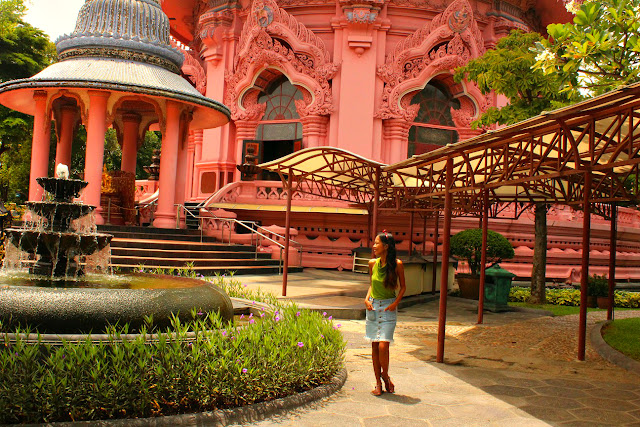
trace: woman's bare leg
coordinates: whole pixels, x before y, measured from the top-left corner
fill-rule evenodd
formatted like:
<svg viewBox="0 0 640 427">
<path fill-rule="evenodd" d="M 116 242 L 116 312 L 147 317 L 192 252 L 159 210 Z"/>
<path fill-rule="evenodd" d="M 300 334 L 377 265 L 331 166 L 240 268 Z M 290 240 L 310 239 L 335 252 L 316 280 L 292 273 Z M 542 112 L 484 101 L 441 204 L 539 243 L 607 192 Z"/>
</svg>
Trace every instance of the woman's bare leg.
<svg viewBox="0 0 640 427">
<path fill-rule="evenodd" d="M 390 343 L 383 341 L 379 343 L 379 354 L 380 374 L 381 378 L 385 381 L 385 386 L 388 392 L 394 392 L 394 385 L 391 381 L 389 377 L 389 351 Z"/>
<path fill-rule="evenodd" d="M 381 384 L 382 373 L 380 357 L 380 342 L 372 342 L 372 358 L 374 373 L 376 381 L 376 388 L 371 392 L 377 395 L 381 394 L 382 390 L 382 382 Z M 387 358 L 387 365 L 388 363 L 388 356 Z"/>
</svg>

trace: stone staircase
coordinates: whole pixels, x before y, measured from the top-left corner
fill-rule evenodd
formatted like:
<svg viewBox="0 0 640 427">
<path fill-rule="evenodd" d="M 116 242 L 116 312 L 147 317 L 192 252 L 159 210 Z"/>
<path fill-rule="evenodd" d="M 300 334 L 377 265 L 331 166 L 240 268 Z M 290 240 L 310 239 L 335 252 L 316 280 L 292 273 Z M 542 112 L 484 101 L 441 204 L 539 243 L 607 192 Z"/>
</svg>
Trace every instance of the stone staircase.
<svg viewBox="0 0 640 427">
<path fill-rule="evenodd" d="M 206 276 L 233 273 L 237 275 L 244 274 L 279 274 L 279 260 L 272 260 L 269 254 L 260 253 L 256 255 L 255 246 L 235 244 L 223 244 L 210 237 L 201 236 L 199 230 L 181 229 L 165 229 L 145 227 L 103 225 L 98 227 L 99 232 L 112 234 L 114 236 L 111 242 L 111 266 L 123 272 L 134 271 L 142 266 L 147 270 L 156 268 L 171 269 L 189 269 Z M 289 272 L 303 271 L 300 267 L 290 265 Z"/>
</svg>

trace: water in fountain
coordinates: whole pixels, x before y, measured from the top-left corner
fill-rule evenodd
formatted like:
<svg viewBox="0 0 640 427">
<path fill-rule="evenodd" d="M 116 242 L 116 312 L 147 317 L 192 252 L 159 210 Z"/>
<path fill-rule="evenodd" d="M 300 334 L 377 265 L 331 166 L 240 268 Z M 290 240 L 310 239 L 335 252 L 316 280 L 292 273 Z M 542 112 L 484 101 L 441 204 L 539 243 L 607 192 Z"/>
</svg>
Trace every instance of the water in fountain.
<svg viewBox="0 0 640 427">
<path fill-rule="evenodd" d="M 109 263 L 111 235 L 98 232 L 92 217 L 94 207 L 72 201 L 87 184 L 85 181 L 55 178 L 37 178 L 38 182 L 45 190 L 51 200 L 28 203 L 32 218 L 21 228 L 6 229 L 8 243 L 3 267 L 4 273 L 0 278 L 0 324 L 9 327 L 17 325 L 28 326 L 41 332 L 68 333 L 103 332 L 108 325 L 128 323 L 132 331 L 145 323 L 145 318 L 153 317 L 155 326 L 168 326 L 173 315 L 177 315 L 184 320 L 189 318 L 193 309 L 204 312 L 218 311 L 223 319 L 230 320 L 233 316 L 233 306 L 225 292 L 207 282 L 193 279 L 136 274 L 123 275 L 89 274 L 90 269 L 106 272 Z M 29 265 L 28 271 L 15 271 L 24 264 Z"/>
</svg>

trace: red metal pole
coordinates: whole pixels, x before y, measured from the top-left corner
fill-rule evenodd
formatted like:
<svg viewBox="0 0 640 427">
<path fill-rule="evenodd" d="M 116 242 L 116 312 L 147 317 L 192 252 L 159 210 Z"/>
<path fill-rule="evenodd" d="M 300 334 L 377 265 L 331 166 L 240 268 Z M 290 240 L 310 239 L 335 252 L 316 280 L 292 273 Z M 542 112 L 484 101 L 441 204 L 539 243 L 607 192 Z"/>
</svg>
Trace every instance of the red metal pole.
<svg viewBox="0 0 640 427">
<path fill-rule="evenodd" d="M 378 210 L 380 191 L 379 193 L 380 177 L 381 170 L 376 168 L 376 173 L 374 189 L 373 214 L 372 225 L 372 231 L 371 236 L 370 247 L 372 247 L 374 241 L 377 234 L 378 224 Z"/>
<path fill-rule="evenodd" d="M 587 308 L 587 293 L 589 273 L 590 232 L 590 215 L 591 211 L 590 200 L 591 185 L 592 179 L 590 169 L 585 172 L 584 189 L 583 214 L 584 214 L 583 223 L 582 250 L 581 280 L 580 293 L 580 308 L 579 325 L 578 348 L 578 360 L 585 361 L 586 332 Z"/>
<path fill-rule="evenodd" d="M 609 285 L 608 294 L 608 301 L 607 320 L 613 320 L 614 316 L 614 302 L 615 280 L 616 255 L 617 245 L 617 205 L 615 203 L 611 203 L 610 246 L 609 269 L 608 287 Z"/>
<path fill-rule="evenodd" d="M 482 242 L 481 253 L 480 276 L 479 292 L 478 311 L 478 325 L 483 323 L 484 296 L 486 272 L 487 239 L 488 235 L 488 221 L 489 209 L 488 190 L 483 190 L 483 201 L 482 224 Z"/>
<path fill-rule="evenodd" d="M 438 254 L 439 232 L 439 222 L 440 214 L 437 210 L 435 213 L 434 238 L 433 242 L 434 246 L 433 251 L 433 258 L 432 279 L 431 294 L 435 294 L 435 284 L 437 277 L 437 264 Z"/>
<path fill-rule="evenodd" d="M 286 209 L 285 232 L 285 243 L 284 254 L 283 277 L 283 281 L 282 296 L 286 296 L 287 294 L 288 271 L 289 257 L 290 235 L 290 225 L 291 207 L 293 188 L 292 182 L 293 178 L 291 174 L 290 174 L 287 181 L 287 205 Z"/>
<path fill-rule="evenodd" d="M 453 163 L 452 158 L 448 158 L 446 165 L 446 175 L 445 198 L 442 259 L 441 268 L 440 298 L 438 328 L 438 338 L 436 363 L 444 363 L 445 326 L 446 322 L 447 294 L 448 288 L 448 276 L 450 240 L 450 236 L 452 209 L 452 199 L 451 190 L 453 178 Z"/>
<path fill-rule="evenodd" d="M 410 215 L 409 232 L 409 255 L 410 257 L 413 251 L 413 240 L 414 220 L 414 211 L 412 211 Z"/>
<path fill-rule="evenodd" d="M 425 255 L 426 253 L 426 242 L 427 222 L 427 217 L 426 213 L 423 213 L 423 241 L 422 254 Z"/>
</svg>

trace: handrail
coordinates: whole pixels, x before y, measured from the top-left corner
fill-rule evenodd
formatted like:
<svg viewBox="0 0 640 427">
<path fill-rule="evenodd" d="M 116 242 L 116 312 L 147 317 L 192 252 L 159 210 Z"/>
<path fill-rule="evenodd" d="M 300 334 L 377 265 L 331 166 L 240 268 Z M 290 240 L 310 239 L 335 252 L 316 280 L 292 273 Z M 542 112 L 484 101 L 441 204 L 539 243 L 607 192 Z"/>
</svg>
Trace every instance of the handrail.
<svg viewBox="0 0 640 427">
<path fill-rule="evenodd" d="M 283 253 L 285 245 L 271 238 L 266 234 L 271 234 L 283 239 L 284 236 L 267 229 L 253 221 L 241 221 L 234 218 L 220 218 L 207 207 L 197 205 L 198 213 L 202 208 L 209 213 L 214 219 L 227 222 L 233 224 L 240 225 L 251 232 L 251 243 L 253 244 L 255 234 L 255 260 L 258 256 L 258 245 L 260 247 L 261 239 L 265 239 L 270 242 L 279 247 L 280 251 L 279 270 L 279 275 L 283 269 Z M 203 216 L 197 215 L 190 211 L 183 204 L 176 204 L 177 214 L 176 228 L 179 228 L 180 218 L 180 212 L 183 208 L 187 215 L 199 220 L 199 227 L 201 234 L 201 241 L 202 239 L 203 229 L 200 222 Z M 299 265 L 302 266 L 302 244 L 290 238 L 289 242 L 299 246 Z M 232 228 L 230 225 L 229 230 L 229 246 L 232 242 Z M 224 242 L 224 229 L 221 233 L 222 242 Z"/>
</svg>

